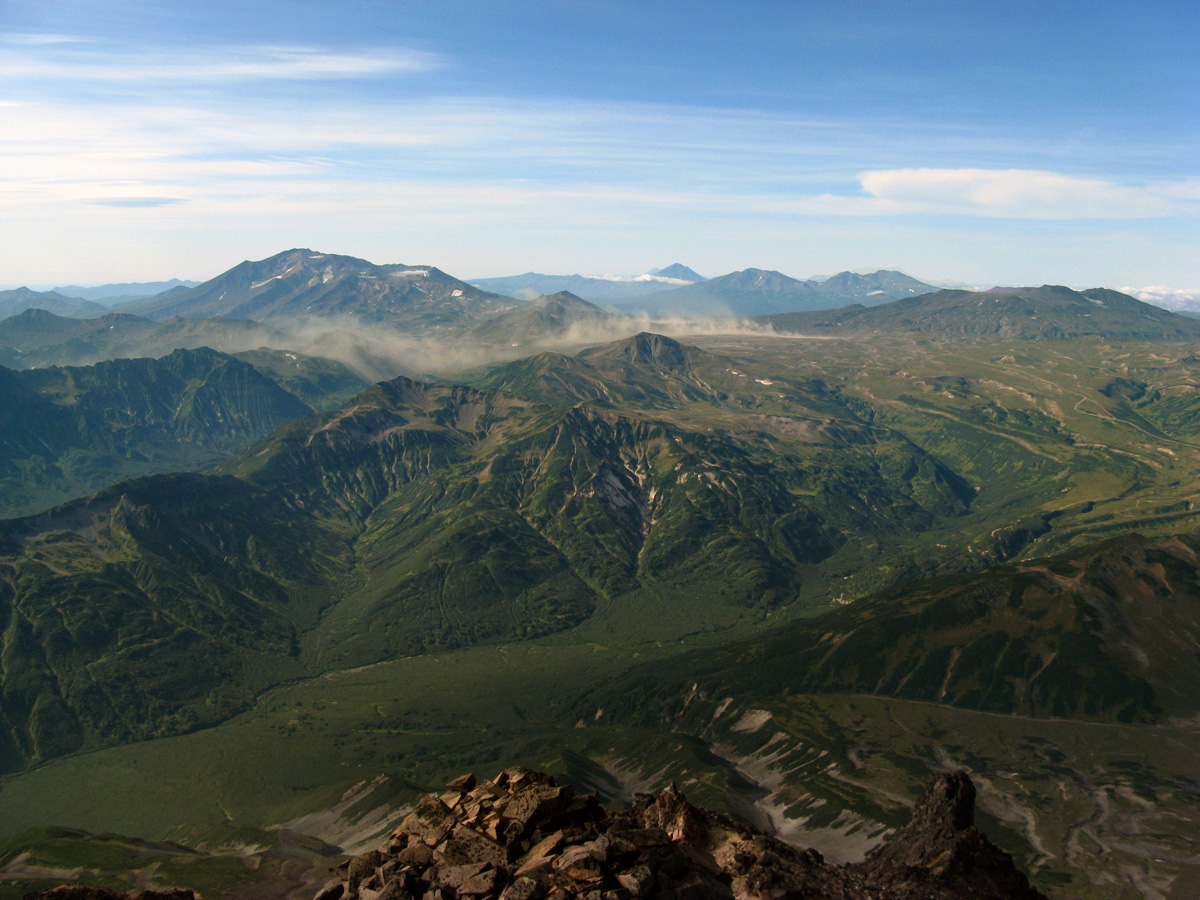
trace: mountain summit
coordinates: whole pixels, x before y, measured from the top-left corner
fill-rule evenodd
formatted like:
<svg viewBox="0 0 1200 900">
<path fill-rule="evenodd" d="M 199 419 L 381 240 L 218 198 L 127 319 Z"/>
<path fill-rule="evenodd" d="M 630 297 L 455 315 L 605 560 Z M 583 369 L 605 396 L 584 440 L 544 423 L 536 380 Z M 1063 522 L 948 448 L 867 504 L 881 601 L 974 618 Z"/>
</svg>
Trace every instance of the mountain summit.
<svg viewBox="0 0 1200 900">
<path fill-rule="evenodd" d="M 677 279 L 693 283 L 698 283 L 707 280 L 691 268 L 679 263 L 675 263 L 662 269 L 655 270 L 649 273 L 662 279 Z"/>
<path fill-rule="evenodd" d="M 311 317 L 343 317 L 370 324 L 386 324 L 398 327 L 454 325 L 471 322 L 513 307 L 512 300 L 483 291 L 430 266 L 377 265 L 361 259 L 296 248 L 257 262 L 246 261 L 196 288 L 175 290 L 123 308 L 152 318 L 221 316 L 279 323 Z"/>
<path fill-rule="evenodd" d="M 568 339 L 573 330 L 580 329 L 581 333 L 590 326 L 602 325 L 617 317 L 597 306 L 567 291 L 561 291 L 550 295 L 542 295 L 533 300 L 491 317 L 475 326 L 468 334 L 472 339 L 487 343 L 499 343 L 514 346 L 533 346 L 546 341 Z"/>
</svg>

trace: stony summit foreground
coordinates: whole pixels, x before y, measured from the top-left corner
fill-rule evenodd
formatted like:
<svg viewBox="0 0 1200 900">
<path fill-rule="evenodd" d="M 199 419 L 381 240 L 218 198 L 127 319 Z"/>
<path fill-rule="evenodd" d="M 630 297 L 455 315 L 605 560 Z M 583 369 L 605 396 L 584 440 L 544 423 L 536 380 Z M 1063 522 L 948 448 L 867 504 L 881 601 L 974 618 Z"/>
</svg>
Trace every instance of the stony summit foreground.
<svg viewBox="0 0 1200 900">
<path fill-rule="evenodd" d="M 343 876 L 321 889 L 313 900 L 530 900 L 665 898 L 703 900 L 788 898 L 818 900 L 1046 900 L 1003 852 L 973 826 L 975 787 L 964 772 L 936 777 L 917 805 L 910 823 L 860 864 L 828 864 L 816 850 L 796 848 L 728 817 L 689 804 L 674 785 L 657 795 L 639 794 L 631 808 L 617 812 L 605 809 L 594 794 L 579 795 L 547 775 L 516 766 L 479 785 L 471 774 L 449 783 L 449 793 L 425 798 L 380 848 L 349 860 L 338 867 Z M 121 900 L 129 895 L 78 884 L 27 896 L 24 900 Z M 192 891 L 148 891 L 134 895 L 139 900 L 193 900 Z"/>
</svg>

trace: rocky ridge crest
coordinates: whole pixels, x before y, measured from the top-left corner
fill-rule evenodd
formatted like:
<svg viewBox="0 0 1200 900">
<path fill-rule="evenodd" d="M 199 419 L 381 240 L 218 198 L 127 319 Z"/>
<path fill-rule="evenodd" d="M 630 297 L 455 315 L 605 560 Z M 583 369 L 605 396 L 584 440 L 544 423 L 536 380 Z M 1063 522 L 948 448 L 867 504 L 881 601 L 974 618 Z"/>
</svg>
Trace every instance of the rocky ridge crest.
<svg viewBox="0 0 1200 900">
<path fill-rule="evenodd" d="M 447 794 L 425 797 L 381 847 L 340 865 L 340 876 L 318 892 L 314 900 L 632 900 L 643 897 L 667 900 L 802 900 L 1045 900 L 1005 854 L 973 826 L 975 788 L 963 771 L 941 775 L 931 783 L 908 825 L 860 864 L 828 864 L 816 850 L 797 848 L 725 816 L 691 805 L 674 785 L 658 794 L 639 794 L 629 810 L 605 810 L 594 793 L 581 795 L 544 774 L 516 766 L 480 784 L 469 774 L 449 783 Z M 78 886 L 28 896 L 25 900 L 118 900 L 126 895 Z M 191 900 L 190 891 L 160 895 L 171 900 Z M 156 893 L 141 895 L 141 900 L 159 900 Z"/>
</svg>

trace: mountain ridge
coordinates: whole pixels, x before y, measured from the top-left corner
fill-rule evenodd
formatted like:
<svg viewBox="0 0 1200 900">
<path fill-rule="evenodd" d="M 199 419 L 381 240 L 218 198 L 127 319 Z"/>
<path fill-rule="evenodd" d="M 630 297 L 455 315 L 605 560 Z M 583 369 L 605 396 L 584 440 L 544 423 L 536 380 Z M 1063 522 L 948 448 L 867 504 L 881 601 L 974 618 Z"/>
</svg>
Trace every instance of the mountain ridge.
<svg viewBox="0 0 1200 900">
<path fill-rule="evenodd" d="M 878 304 L 903 296 L 912 296 L 937 289 L 902 273 L 882 270 L 866 275 L 844 272 L 822 281 L 796 279 L 777 271 L 749 268 L 713 278 L 701 283 L 657 293 L 640 304 L 634 299 L 622 301 L 621 308 L 629 310 L 637 309 L 659 314 L 748 317 L 804 310 L 836 308 L 854 302 Z"/>
<path fill-rule="evenodd" d="M 311 414 L 311 407 L 248 364 L 204 347 L 196 350 L 178 350 L 160 359 L 129 359 L 106 361 L 90 367 L 49 367 L 24 371 L 0 370 L 0 517 L 27 514 L 132 476 L 181 469 L 205 468 L 294 418 Z"/>
<path fill-rule="evenodd" d="M 1200 340 L 1200 323 L 1121 293 L 1100 287 L 1077 292 L 1064 286 L 1044 285 L 1040 287 L 995 288 L 982 292 L 944 290 L 870 307 L 855 305 L 822 312 L 799 312 L 764 316 L 759 320 L 782 332 L 815 333 L 918 333 L 941 337 L 995 337 L 1025 339 L 1042 338 L 1060 339 L 1087 336 L 1159 341 L 1181 341 Z"/>
<path fill-rule="evenodd" d="M 59 315 L 83 318 L 94 318 L 109 311 L 107 307 L 89 300 L 67 296 L 54 291 L 44 292 L 34 291 L 26 287 L 0 291 L 0 319 L 14 316 L 31 309 L 47 311 Z"/>
<path fill-rule="evenodd" d="M 512 300 L 478 289 L 431 266 L 379 265 L 358 258 L 295 248 L 258 261 L 245 261 L 195 288 L 178 288 L 156 297 L 124 305 L 122 310 L 159 319 L 172 316 L 244 318 L 269 323 L 324 317 L 344 317 L 366 323 L 434 327 L 469 322 L 513 307 Z"/>
</svg>

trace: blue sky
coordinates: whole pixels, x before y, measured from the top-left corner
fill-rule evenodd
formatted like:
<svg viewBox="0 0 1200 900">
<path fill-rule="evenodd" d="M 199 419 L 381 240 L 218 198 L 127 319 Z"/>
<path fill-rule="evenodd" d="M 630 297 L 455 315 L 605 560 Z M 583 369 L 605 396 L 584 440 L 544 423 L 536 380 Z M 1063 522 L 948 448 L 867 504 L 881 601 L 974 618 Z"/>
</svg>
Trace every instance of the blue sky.
<svg viewBox="0 0 1200 900">
<path fill-rule="evenodd" d="M 871 265 L 900 267 L 921 277 L 973 282 L 1200 288 L 1200 5 L 1192 3 L 744 2 L 327 2 L 192 2 L 0 0 L 0 284 L 48 284 L 210 277 L 240 261 L 300 245 L 388 262 L 433 264 L 465 278 L 535 271 L 632 274 L 680 260 L 708 276 L 754 265 L 803 276 Z"/>
</svg>

